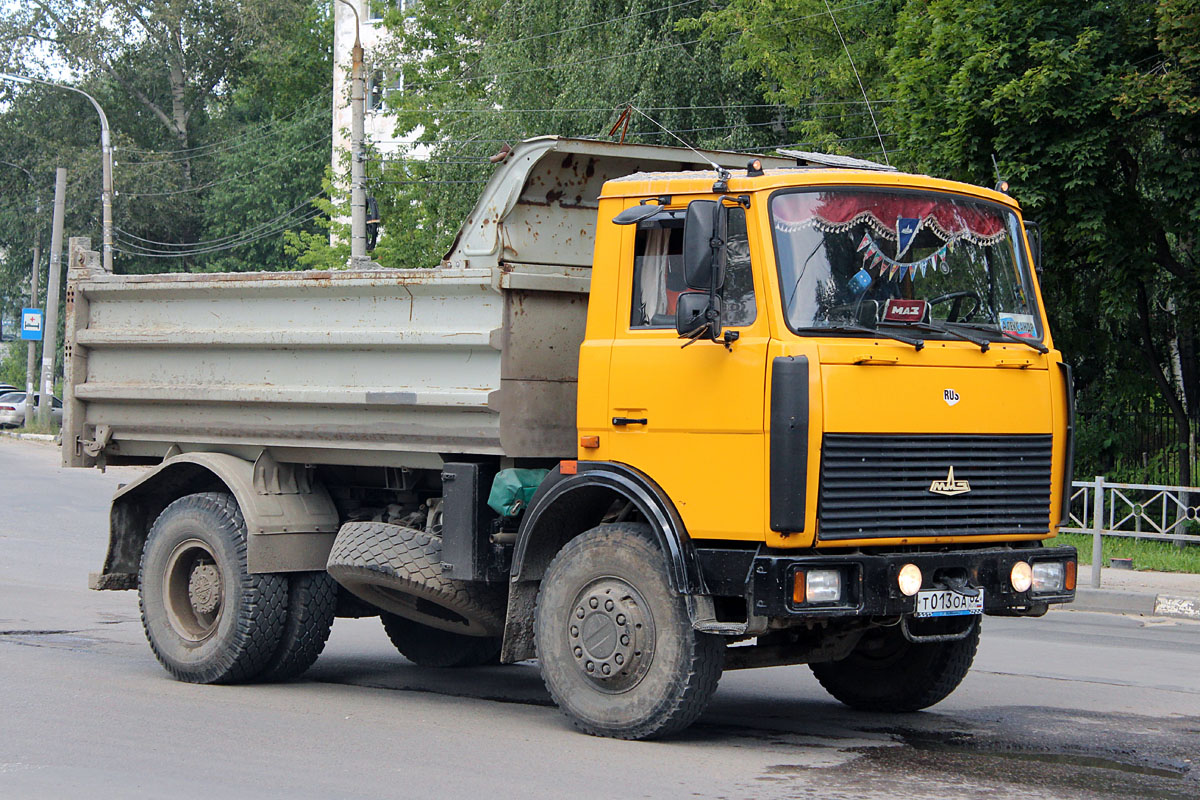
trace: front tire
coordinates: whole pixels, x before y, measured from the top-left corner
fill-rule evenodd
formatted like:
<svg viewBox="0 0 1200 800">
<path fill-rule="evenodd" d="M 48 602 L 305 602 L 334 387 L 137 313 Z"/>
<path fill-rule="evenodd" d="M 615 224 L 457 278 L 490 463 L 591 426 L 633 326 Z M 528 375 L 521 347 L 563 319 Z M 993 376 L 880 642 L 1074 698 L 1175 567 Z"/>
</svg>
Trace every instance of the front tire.
<svg viewBox="0 0 1200 800">
<path fill-rule="evenodd" d="M 227 493 L 209 492 L 185 496 L 167 506 L 156 520 L 146 540 L 139 572 L 139 602 L 144 629 L 154 654 L 164 668 L 178 680 L 196 683 L 234 683 L 253 679 L 267 667 L 283 636 L 287 612 L 288 586 L 284 575 L 248 573 L 246 526 L 235 499 Z"/>
<path fill-rule="evenodd" d="M 633 523 L 600 524 L 569 542 L 553 560 L 542 582 L 536 610 L 535 635 L 542 677 L 554 701 L 576 726 L 589 734 L 629 739 L 643 739 L 668 735 L 689 726 L 705 710 L 721 676 L 725 646 L 722 637 L 697 632 L 692 628 L 683 597 L 670 589 L 663 555 L 651 539 L 649 525 Z"/>
<path fill-rule="evenodd" d="M 847 658 L 837 661 L 811 664 L 810 669 L 823 687 L 835 698 L 846 705 L 859 710 L 883 712 L 912 712 L 932 706 L 949 696 L 959 685 L 969 670 L 978 646 L 980 627 L 977 619 L 972 630 L 965 638 L 950 642 L 914 643 L 907 640 L 898 625 L 868 631 Z"/>
</svg>

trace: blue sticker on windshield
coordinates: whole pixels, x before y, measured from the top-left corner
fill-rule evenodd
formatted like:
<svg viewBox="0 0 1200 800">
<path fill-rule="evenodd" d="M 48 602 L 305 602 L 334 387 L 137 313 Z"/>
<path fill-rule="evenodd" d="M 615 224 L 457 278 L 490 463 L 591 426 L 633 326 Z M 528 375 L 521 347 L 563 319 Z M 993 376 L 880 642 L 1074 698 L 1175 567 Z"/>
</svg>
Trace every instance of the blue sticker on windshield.
<svg viewBox="0 0 1200 800">
<path fill-rule="evenodd" d="M 863 293 L 872 284 L 872 278 L 869 272 L 865 269 L 860 269 L 850 280 L 848 285 L 853 295 L 857 296 Z"/>
</svg>

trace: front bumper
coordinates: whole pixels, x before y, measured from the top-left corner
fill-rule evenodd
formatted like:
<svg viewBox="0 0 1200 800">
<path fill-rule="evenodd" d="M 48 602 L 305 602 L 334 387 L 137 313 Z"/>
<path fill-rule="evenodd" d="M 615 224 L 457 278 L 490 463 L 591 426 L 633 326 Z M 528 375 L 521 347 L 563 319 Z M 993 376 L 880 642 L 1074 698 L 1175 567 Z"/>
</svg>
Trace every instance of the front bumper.
<svg viewBox="0 0 1200 800">
<path fill-rule="evenodd" d="M 904 564 L 916 564 L 923 577 L 921 590 L 952 589 L 963 581 L 970 589 L 983 589 L 985 615 L 1038 615 L 1050 605 L 1071 602 L 1075 596 L 1074 588 L 1057 592 L 1017 592 L 1011 585 L 1009 574 L 1015 562 L 1076 561 L 1077 555 L 1074 547 L 1018 549 L 994 548 L 931 552 L 794 555 L 759 552 L 754 554 L 741 590 L 736 592 L 736 582 L 728 568 L 723 570 L 715 551 L 698 551 L 712 594 L 744 595 L 751 615 L 773 618 L 810 618 L 911 615 L 915 610 L 916 597 L 902 595 L 896 578 Z M 797 570 L 838 569 L 843 573 L 841 599 L 835 602 L 798 604 L 793 601 L 793 582 Z"/>
</svg>

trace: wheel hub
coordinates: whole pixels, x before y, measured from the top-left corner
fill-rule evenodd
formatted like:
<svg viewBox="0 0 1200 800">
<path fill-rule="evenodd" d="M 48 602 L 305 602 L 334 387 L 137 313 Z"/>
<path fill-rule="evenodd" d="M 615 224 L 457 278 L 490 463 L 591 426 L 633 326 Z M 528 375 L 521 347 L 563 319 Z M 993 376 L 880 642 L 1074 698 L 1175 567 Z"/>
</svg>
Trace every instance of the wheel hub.
<svg viewBox="0 0 1200 800">
<path fill-rule="evenodd" d="M 215 564 L 207 563 L 197 563 L 194 567 L 189 578 L 188 591 L 189 600 L 196 614 L 212 614 L 216 609 L 220 600 L 220 573 Z"/>
<path fill-rule="evenodd" d="M 567 628 L 568 642 L 577 665 L 586 677 L 600 688 L 614 692 L 625 691 L 640 682 L 653 657 L 654 629 L 653 622 L 641 597 L 633 587 L 616 578 L 605 578 L 590 585 L 581 592 L 572 606 Z"/>
</svg>

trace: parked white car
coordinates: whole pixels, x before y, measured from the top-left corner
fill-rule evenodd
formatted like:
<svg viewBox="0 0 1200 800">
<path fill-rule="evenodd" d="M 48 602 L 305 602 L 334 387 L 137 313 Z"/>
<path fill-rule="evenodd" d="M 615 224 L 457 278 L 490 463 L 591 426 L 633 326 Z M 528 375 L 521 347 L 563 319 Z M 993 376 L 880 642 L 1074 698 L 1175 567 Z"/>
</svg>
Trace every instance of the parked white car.
<svg viewBox="0 0 1200 800">
<path fill-rule="evenodd" d="M 19 427 L 24 425 L 25 419 L 25 406 L 26 392 L 19 391 L 0 394 L 0 428 L 7 427 Z M 52 408 L 51 415 L 54 425 L 62 425 L 63 407 L 61 401 L 57 398 L 52 398 Z M 35 395 L 34 406 L 36 408 L 40 395 Z"/>
</svg>

